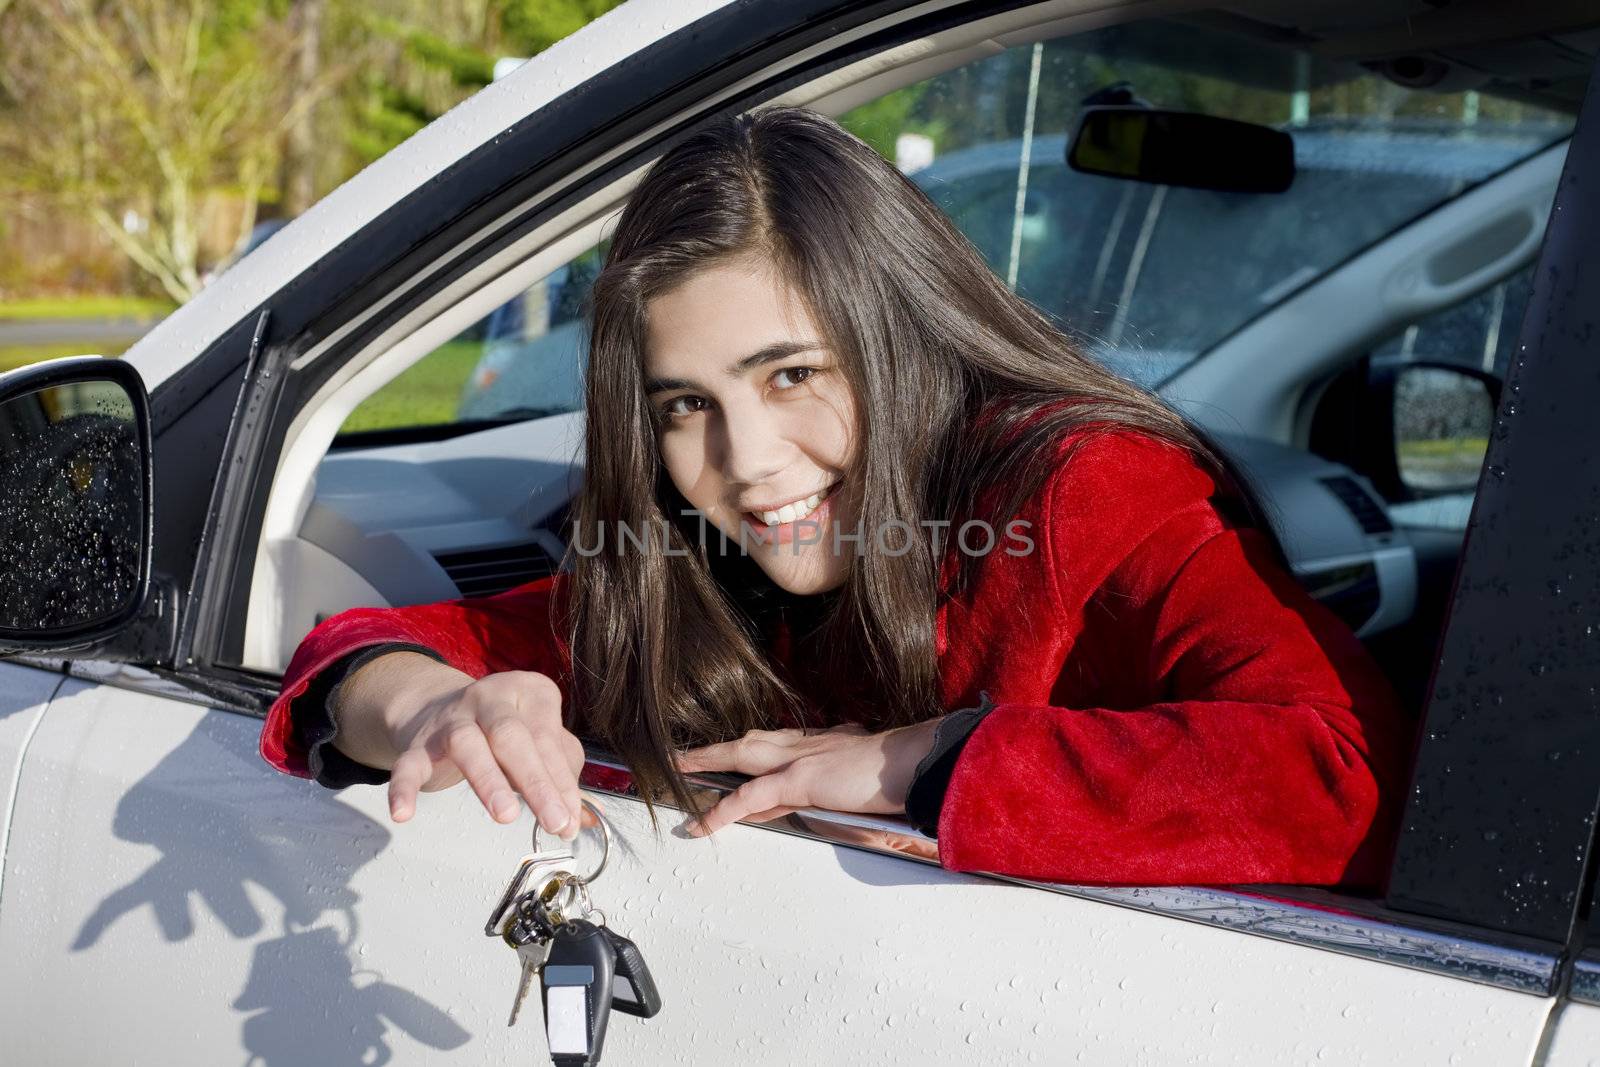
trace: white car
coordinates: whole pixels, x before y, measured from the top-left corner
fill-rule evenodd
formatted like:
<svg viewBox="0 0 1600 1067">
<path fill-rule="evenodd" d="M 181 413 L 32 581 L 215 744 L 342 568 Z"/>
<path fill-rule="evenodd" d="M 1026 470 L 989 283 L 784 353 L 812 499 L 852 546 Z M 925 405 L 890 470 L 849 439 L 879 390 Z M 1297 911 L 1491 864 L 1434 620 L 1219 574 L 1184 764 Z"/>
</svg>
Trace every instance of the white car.
<svg viewBox="0 0 1600 1067">
<path fill-rule="evenodd" d="M 1600 225 L 1600 11 L 1535 0 L 1493 12 L 1483 4 L 894 0 L 631 0 L 473 97 L 318 203 L 114 361 L 66 360 L 0 376 L 0 641 L 16 654 L 0 663 L 0 1052 L 5 1064 L 326 1064 L 542 1062 L 538 1017 L 507 1028 L 518 964 L 482 925 L 528 844 L 531 819 L 495 825 L 465 787 L 431 796 L 411 823 L 390 823 L 381 787 L 333 791 L 271 771 L 257 753 L 261 719 L 296 643 L 320 619 L 351 606 L 417 603 L 502 590 L 554 567 L 581 457 L 572 391 L 478 422 L 449 414 L 492 339 L 477 323 L 519 298 L 524 341 L 580 317 L 551 291 L 596 253 L 641 169 L 705 115 L 783 100 L 834 114 L 888 152 L 906 132 L 947 156 L 981 145 L 1015 145 L 1015 168 L 983 167 L 1002 209 L 952 210 L 1003 277 L 1128 365 L 1142 344 L 1159 370 L 1144 378 L 1232 449 L 1269 491 L 1298 577 L 1356 626 L 1419 715 L 1414 779 L 1386 894 L 1372 898 L 1301 886 L 1079 887 L 953 873 L 894 848 L 916 833 L 901 821 L 817 812 L 698 840 L 653 828 L 622 774 L 592 776 L 620 840 L 593 897 L 648 958 L 666 1007 L 654 1019 L 612 1018 L 604 1062 L 871 1062 L 1592 1064 L 1600 1047 L 1600 918 L 1592 918 L 1600 731 L 1600 378 L 1595 371 Z M 1039 166 L 1038 181 L 1099 183 L 1091 200 L 1028 186 L 1033 145 L 1062 145 L 1084 99 L 1121 80 L 1150 103 L 1317 133 L 1319 159 L 1337 154 L 1336 117 L 1360 135 L 1316 199 L 1151 185 Z M 446 414 L 366 433 L 339 433 L 353 412 L 440 393 Z M 1392 135 L 1407 164 L 1362 165 Z M 558 350 L 582 360 L 581 335 L 568 329 Z"/>
</svg>

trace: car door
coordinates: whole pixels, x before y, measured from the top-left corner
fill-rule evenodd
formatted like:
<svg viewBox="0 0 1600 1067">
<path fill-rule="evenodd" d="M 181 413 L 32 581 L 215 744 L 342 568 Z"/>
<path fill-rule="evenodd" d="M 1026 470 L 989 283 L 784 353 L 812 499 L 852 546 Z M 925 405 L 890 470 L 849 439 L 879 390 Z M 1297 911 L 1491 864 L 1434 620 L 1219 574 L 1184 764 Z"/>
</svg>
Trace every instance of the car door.
<svg viewBox="0 0 1600 1067">
<path fill-rule="evenodd" d="M 37 688 L 61 687 L 27 735 L 0 896 L 0 1026 L 24 1063 L 72 1063 L 112 1055 L 131 1062 L 373 1062 L 540 1055 L 530 1024 L 505 1028 L 516 969 L 504 945 L 481 936 L 482 920 L 526 845 L 531 824 L 494 825 L 463 789 L 439 793 L 412 824 L 388 823 L 381 790 L 358 787 L 335 794 L 271 772 L 256 755 L 260 713 L 276 679 L 244 660 L 258 541 L 274 534 L 269 508 L 297 434 L 340 394 L 340 367 L 397 344 L 383 330 L 425 337 L 404 315 L 466 304 L 450 285 L 477 290 L 486 311 L 508 299 L 485 280 L 514 274 L 492 254 L 528 233 L 542 249 L 580 217 L 568 199 L 520 217 L 506 206 L 540 188 L 521 187 L 484 210 L 470 187 L 474 175 L 527 169 L 526 146 L 557 137 L 555 118 L 537 113 L 442 184 L 421 187 L 406 209 L 316 273 L 371 258 L 349 296 L 317 304 L 298 279 L 206 353 L 155 404 L 170 415 L 156 459 L 179 464 L 177 442 L 218 436 L 216 492 L 185 531 L 176 512 L 163 517 L 201 562 L 185 574 L 196 594 L 171 621 L 170 649 L 145 668 L 122 664 L 135 640 L 76 661 L 66 682 L 46 666 L 0 665 Z M 654 831 L 642 807 L 615 777 L 603 799 L 623 843 L 594 892 L 612 924 L 638 941 L 655 970 L 667 1007 L 655 1020 L 615 1019 L 607 1049 L 613 1063 L 681 1058 L 1159 1061 L 1208 1057 L 1225 1062 L 1531 1060 L 1553 1001 L 1563 943 L 1544 912 L 1538 925 L 1459 905 L 1507 889 L 1485 857 L 1509 846 L 1458 833 L 1449 881 L 1423 877 L 1440 857 L 1413 849 L 1395 868 L 1408 893 L 1387 902 L 1290 887 L 1117 889 L 1038 886 L 954 873 L 872 845 L 870 834 L 907 829 L 894 821 L 809 815 L 804 825 L 735 827 L 707 842 Z M 938 23 L 875 24 L 875 37 L 852 36 L 870 15 L 793 5 L 748 5 L 650 53 L 695 72 L 677 98 L 640 88 L 669 133 L 736 76 L 702 57 L 705 35 L 731 35 L 795 86 L 865 61 L 880 75 L 885 51 L 904 44 L 918 60 L 1006 35 L 1028 56 L 1028 34 L 1063 36 L 1073 4 L 1007 13 L 1002 25 L 956 7 Z M 606 124 L 630 105 L 621 98 L 562 136 L 624 144 Z M 435 263 L 433 278 L 398 303 L 385 303 L 409 256 Z M 1439 825 L 1425 804 L 1411 811 L 1406 839 L 1431 840 Z M 1551 870 L 1553 901 L 1581 880 L 1587 835 L 1572 869 Z M 719 106 L 750 106 L 777 91 L 760 77 Z M 167 632 L 159 598 L 136 641 L 159 644 Z M 1494 796 L 1509 819 L 1522 778 L 1511 774 Z M 397 252 L 383 243 L 419 231 L 429 236 Z M 1472 534 L 1492 551 L 1509 529 Z M 800 59 L 822 41 L 828 62 Z"/>
</svg>

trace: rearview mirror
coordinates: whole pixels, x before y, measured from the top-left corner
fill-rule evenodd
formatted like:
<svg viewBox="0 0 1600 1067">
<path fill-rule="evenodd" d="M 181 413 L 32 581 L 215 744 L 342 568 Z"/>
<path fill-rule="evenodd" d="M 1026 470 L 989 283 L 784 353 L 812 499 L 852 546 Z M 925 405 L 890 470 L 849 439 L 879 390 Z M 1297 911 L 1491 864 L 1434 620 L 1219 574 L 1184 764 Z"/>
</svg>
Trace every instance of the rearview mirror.
<svg viewBox="0 0 1600 1067">
<path fill-rule="evenodd" d="M 1282 193 L 1291 186 L 1295 172 L 1294 142 L 1288 133 L 1269 127 L 1197 113 L 1160 110 L 1136 106 L 1086 107 L 1067 151 L 1067 164 L 1075 170 L 1109 177 L 1230 192 Z"/>
<path fill-rule="evenodd" d="M 151 442 L 147 396 L 139 373 L 121 360 L 77 357 L 38 364 L 0 375 L 0 652 L 63 650 L 91 643 L 110 634 L 138 614 L 148 586 L 151 544 Z"/>
</svg>

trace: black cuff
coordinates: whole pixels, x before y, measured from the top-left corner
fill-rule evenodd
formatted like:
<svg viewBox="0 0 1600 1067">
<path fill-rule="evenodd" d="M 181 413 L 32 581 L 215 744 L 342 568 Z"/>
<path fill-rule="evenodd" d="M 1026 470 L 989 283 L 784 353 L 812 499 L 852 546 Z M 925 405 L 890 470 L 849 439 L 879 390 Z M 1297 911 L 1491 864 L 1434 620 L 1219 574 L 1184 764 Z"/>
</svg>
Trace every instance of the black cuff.
<svg viewBox="0 0 1600 1067">
<path fill-rule="evenodd" d="M 995 707 L 987 692 L 982 692 L 979 706 L 953 712 L 946 716 L 936 731 L 933 747 L 915 769 L 905 803 L 907 820 L 919 831 L 931 837 L 936 837 L 939 818 L 946 792 L 956 764 L 967 741 L 980 723 Z"/>
<path fill-rule="evenodd" d="M 411 651 L 426 655 L 443 663 L 445 658 L 433 649 L 413 643 L 392 642 L 361 648 L 337 660 L 314 676 L 306 691 L 292 701 L 289 710 L 294 739 L 307 754 L 308 768 L 314 780 L 329 789 L 341 789 L 353 784 L 383 784 L 389 780 L 390 772 L 355 761 L 331 744 L 337 736 L 337 725 L 332 714 L 343 684 L 354 671 L 371 660 L 388 653 L 399 651 Z"/>
</svg>

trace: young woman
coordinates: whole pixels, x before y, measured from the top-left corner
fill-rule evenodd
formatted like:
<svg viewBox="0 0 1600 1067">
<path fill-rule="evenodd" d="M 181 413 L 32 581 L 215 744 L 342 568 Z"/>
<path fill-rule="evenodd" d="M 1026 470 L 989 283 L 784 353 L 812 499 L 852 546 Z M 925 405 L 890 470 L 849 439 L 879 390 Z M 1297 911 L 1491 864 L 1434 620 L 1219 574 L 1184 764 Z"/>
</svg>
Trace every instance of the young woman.
<svg viewBox="0 0 1600 1067">
<path fill-rule="evenodd" d="M 571 571 L 489 598 L 342 613 L 315 627 L 297 650 L 262 734 L 262 754 L 277 768 L 334 785 L 388 780 L 392 818 L 409 820 L 418 794 L 467 780 L 495 819 L 511 821 L 525 797 L 541 824 L 568 838 L 576 833 L 583 733 L 619 753 L 646 794 L 690 810 L 699 834 L 808 807 L 907 815 L 936 840 L 944 866 L 1080 884 L 1277 882 L 1379 887 L 1398 820 L 1412 730 L 1388 684 L 1346 626 L 1297 587 L 1245 481 L 1194 427 L 1150 394 L 1104 370 L 989 271 L 978 253 L 911 181 L 832 121 L 803 109 L 775 108 L 713 123 L 663 156 L 627 203 L 593 294 L 585 482 L 576 510 Z M 708 811 L 698 810 L 683 773 L 711 769 L 753 776 Z"/>
</svg>

